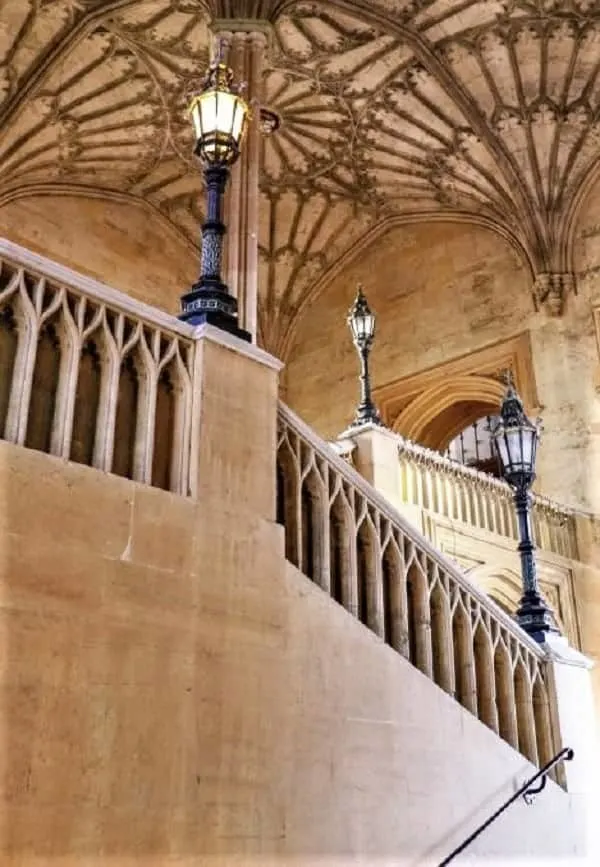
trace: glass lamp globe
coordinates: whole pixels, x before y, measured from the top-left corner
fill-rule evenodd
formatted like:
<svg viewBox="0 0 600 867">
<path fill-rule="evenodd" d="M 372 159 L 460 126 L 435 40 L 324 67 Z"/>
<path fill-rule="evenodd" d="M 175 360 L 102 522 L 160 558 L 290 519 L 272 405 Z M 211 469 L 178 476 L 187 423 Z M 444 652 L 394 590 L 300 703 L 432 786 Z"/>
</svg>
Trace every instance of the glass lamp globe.
<svg viewBox="0 0 600 867">
<path fill-rule="evenodd" d="M 499 420 L 493 431 L 493 436 L 502 474 L 509 484 L 518 487 L 531 485 L 535 478 L 536 456 L 540 433 L 537 425 L 530 421 L 525 414 L 522 402 L 510 381 L 502 406 Z"/>
<path fill-rule="evenodd" d="M 242 140 L 246 129 L 249 111 L 249 106 L 243 98 L 232 90 L 233 73 L 231 69 L 224 64 L 219 62 L 210 67 L 202 92 L 193 98 L 189 108 L 196 141 L 194 152 L 209 165 L 231 165 L 238 157 Z"/>
<path fill-rule="evenodd" d="M 348 314 L 348 322 L 355 344 L 360 347 L 369 347 L 373 341 L 375 330 L 376 319 L 375 315 L 370 309 L 368 303 L 361 286 L 359 286 L 356 298 Z"/>
</svg>

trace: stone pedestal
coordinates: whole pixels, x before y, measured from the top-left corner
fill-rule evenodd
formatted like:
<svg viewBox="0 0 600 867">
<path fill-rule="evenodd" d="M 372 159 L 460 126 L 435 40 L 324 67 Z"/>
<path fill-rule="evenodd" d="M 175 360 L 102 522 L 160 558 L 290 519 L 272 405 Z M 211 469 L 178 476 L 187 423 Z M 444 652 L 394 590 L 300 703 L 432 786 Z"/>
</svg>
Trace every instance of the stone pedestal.
<svg viewBox="0 0 600 867">
<path fill-rule="evenodd" d="M 262 350 L 210 325 L 201 325 L 195 333 L 197 343 L 194 376 L 195 390 L 193 411 L 191 468 L 192 496 L 210 503 L 210 497 L 217 497 L 222 505 L 244 509 L 270 521 L 275 519 L 275 472 L 278 376 L 282 364 Z"/>
<path fill-rule="evenodd" d="M 342 451 L 351 452 L 352 462 L 358 472 L 422 533 L 423 529 L 422 512 L 420 507 L 405 503 L 402 497 L 400 464 L 398 452 L 399 436 L 383 426 L 369 423 L 361 426 L 349 428 L 338 437 L 337 441 Z"/>
</svg>

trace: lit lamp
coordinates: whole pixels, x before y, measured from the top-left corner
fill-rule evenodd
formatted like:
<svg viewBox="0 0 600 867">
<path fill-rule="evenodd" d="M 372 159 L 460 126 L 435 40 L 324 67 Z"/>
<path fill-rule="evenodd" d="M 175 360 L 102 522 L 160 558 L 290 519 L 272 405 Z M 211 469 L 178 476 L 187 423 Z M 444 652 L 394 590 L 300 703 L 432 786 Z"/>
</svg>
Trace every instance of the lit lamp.
<svg viewBox="0 0 600 867">
<path fill-rule="evenodd" d="M 380 425 L 381 421 L 379 413 L 371 397 L 371 388 L 368 361 L 375 333 L 376 318 L 374 313 L 370 310 L 367 300 L 363 293 L 361 286 L 359 284 L 356 298 L 348 314 L 347 320 L 360 361 L 360 400 L 352 427 L 358 426 L 370 423 Z"/>
<path fill-rule="evenodd" d="M 540 594 L 537 577 L 535 555 L 531 524 L 531 498 L 530 489 L 535 479 L 536 454 L 540 436 L 539 426 L 530 421 L 525 414 L 522 402 L 513 385 L 511 377 L 507 374 L 507 390 L 502 405 L 499 419 L 492 433 L 501 472 L 506 481 L 513 489 L 519 529 L 519 551 L 521 562 L 523 593 L 516 616 L 521 627 L 538 642 L 543 643 L 549 632 L 558 633 L 557 627 L 552 613 Z"/>
<path fill-rule="evenodd" d="M 193 98 L 189 108 L 196 140 L 194 152 L 203 162 L 207 196 L 207 216 L 202 228 L 202 245 L 201 268 L 199 279 L 182 299 L 182 312 L 179 318 L 194 325 L 209 323 L 249 341 L 250 335 L 238 327 L 237 302 L 221 278 L 222 240 L 226 230 L 222 220 L 222 203 L 230 168 L 238 158 L 241 144 L 247 124 L 249 109 L 248 105 L 232 86 L 233 73 L 224 63 L 216 62 L 209 69 L 202 91 Z"/>
</svg>

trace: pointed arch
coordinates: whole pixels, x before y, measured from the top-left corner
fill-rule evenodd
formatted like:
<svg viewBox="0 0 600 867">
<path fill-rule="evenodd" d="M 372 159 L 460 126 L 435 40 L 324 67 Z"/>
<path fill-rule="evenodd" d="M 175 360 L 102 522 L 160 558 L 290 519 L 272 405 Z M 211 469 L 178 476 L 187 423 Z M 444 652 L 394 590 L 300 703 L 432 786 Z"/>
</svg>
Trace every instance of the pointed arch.
<svg viewBox="0 0 600 867">
<path fill-rule="evenodd" d="M 501 405 L 504 393 L 504 385 L 493 377 L 473 374 L 445 378 L 425 389 L 400 412 L 392 422 L 392 427 L 394 431 L 411 440 L 432 448 L 444 451 L 452 440 L 466 427 L 483 416 L 495 414 Z"/>
</svg>

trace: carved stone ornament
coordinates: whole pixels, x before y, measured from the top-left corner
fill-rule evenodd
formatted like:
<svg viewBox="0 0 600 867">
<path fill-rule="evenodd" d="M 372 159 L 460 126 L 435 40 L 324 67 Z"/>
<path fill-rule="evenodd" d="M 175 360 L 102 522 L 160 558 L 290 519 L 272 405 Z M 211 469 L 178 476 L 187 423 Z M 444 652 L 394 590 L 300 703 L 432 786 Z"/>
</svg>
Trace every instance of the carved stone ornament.
<svg viewBox="0 0 600 867">
<path fill-rule="evenodd" d="M 566 297 L 570 292 L 575 290 L 575 275 L 571 273 L 541 273 L 536 276 L 533 292 L 536 309 L 544 308 L 549 315 L 555 317 L 562 314 Z"/>
<path fill-rule="evenodd" d="M 194 245 L 198 243 L 202 177 L 192 157 L 192 134 L 185 109 L 191 85 L 202 77 L 210 56 L 213 23 L 269 34 L 264 67 L 264 102 L 281 121 L 261 147 L 259 302 L 263 340 L 274 352 L 283 347 L 298 310 L 315 286 L 325 286 L 332 270 L 363 243 L 372 243 L 393 219 L 468 216 L 508 237 L 538 275 L 534 291 L 535 302 L 556 316 L 574 285 L 570 229 L 576 219 L 580 193 L 598 161 L 600 138 L 598 113 L 597 46 L 600 35 L 600 5 L 593 0 L 337 0 L 31 0 L 0 0 L 0 19 L 6 26 L 0 57 L 0 204 L 44 191 L 143 201 Z"/>
</svg>

